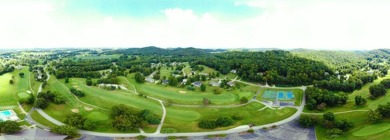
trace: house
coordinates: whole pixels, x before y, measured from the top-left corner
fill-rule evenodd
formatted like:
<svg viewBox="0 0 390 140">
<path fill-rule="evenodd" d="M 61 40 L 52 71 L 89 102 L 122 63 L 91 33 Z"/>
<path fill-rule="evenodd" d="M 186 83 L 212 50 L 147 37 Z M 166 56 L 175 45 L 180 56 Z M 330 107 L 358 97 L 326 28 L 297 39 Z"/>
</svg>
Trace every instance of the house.
<svg viewBox="0 0 390 140">
<path fill-rule="evenodd" d="M 185 85 L 186 84 L 188 80 L 187 79 L 183 79 L 181 83 L 181 85 Z"/>
<path fill-rule="evenodd" d="M 372 75 L 374 72 L 372 69 L 371 70 L 366 72 L 367 74 Z"/>
<path fill-rule="evenodd" d="M 66 135 L 62 135 L 51 133 L 50 131 L 41 129 L 42 128 L 40 128 L 35 127 L 31 129 L 27 129 L 23 130 L 20 132 L 12 134 L 6 134 L 4 135 L 5 139 L 14 140 L 62 140 L 66 138 L 67 137 Z"/>
<path fill-rule="evenodd" d="M 162 84 L 164 85 L 168 85 L 169 84 L 169 80 L 162 80 Z"/>
<path fill-rule="evenodd" d="M 235 69 L 231 70 L 230 72 L 235 74 L 236 72 L 237 74 L 237 70 L 233 70 Z"/>
<path fill-rule="evenodd" d="M 203 84 L 199 81 L 195 81 L 197 82 L 193 82 L 192 85 L 196 87 L 199 87 Z"/>
<path fill-rule="evenodd" d="M 220 86 L 220 82 L 213 81 L 209 82 L 210 87 L 211 86 L 218 87 Z"/>
<path fill-rule="evenodd" d="M 235 85 L 233 81 L 229 81 L 228 83 L 227 81 L 227 85 L 230 85 L 228 86 L 233 87 Z"/>
<path fill-rule="evenodd" d="M 204 73 L 199 73 L 199 75 L 209 76 L 208 75 L 210 74 Z"/>
<path fill-rule="evenodd" d="M 149 77 L 145 78 L 145 81 L 152 83 L 156 82 L 155 81 L 153 78 Z"/>
</svg>

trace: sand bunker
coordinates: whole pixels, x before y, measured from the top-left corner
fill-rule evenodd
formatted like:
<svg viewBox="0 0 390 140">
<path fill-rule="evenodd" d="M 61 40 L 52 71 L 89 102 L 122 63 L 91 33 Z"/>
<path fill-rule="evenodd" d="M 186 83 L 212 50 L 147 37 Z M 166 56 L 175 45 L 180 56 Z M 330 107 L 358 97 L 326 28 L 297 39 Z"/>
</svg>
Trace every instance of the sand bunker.
<svg viewBox="0 0 390 140">
<path fill-rule="evenodd" d="M 187 92 L 185 91 L 179 91 L 179 93 L 184 94 Z"/>
<path fill-rule="evenodd" d="M 90 111 L 94 109 L 89 107 L 85 107 L 83 108 L 87 111 Z"/>
<path fill-rule="evenodd" d="M 79 113 L 79 110 L 77 109 L 72 109 L 71 111 L 75 113 Z"/>
</svg>

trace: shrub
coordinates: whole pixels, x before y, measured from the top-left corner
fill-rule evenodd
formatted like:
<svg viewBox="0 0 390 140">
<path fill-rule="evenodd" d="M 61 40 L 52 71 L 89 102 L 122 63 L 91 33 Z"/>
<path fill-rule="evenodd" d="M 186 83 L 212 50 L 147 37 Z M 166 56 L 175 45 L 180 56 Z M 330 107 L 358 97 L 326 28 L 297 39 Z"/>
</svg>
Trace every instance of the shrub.
<svg viewBox="0 0 390 140">
<path fill-rule="evenodd" d="M 249 133 L 254 133 L 254 129 L 250 129 L 246 131 Z"/>
<path fill-rule="evenodd" d="M 219 126 L 224 127 L 229 126 L 233 124 L 234 124 L 234 120 L 229 117 L 225 116 L 223 116 L 219 117 L 216 121 L 216 125 Z"/>
<path fill-rule="evenodd" d="M 212 129 L 216 128 L 216 122 L 213 120 L 203 120 L 199 122 L 198 123 L 198 127 L 201 128 L 208 129 Z"/>
<path fill-rule="evenodd" d="M 311 115 L 301 115 L 298 121 L 298 122 L 301 126 L 306 128 L 314 126 L 318 123 L 319 119 L 317 116 Z"/>
</svg>

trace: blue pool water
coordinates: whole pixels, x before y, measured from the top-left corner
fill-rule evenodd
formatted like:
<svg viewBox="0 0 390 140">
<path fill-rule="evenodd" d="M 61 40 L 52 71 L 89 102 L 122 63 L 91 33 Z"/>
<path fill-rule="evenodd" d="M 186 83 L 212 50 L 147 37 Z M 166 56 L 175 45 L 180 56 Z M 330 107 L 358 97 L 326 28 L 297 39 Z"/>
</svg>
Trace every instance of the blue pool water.
<svg viewBox="0 0 390 140">
<path fill-rule="evenodd" d="M 283 92 L 278 92 L 278 97 L 279 99 L 283 99 L 284 97 L 284 96 Z"/>
<path fill-rule="evenodd" d="M 0 111 L 0 115 L 7 116 L 11 116 L 11 112 L 8 110 L 4 111 Z"/>
<path fill-rule="evenodd" d="M 287 96 L 289 99 L 293 99 L 294 97 L 293 93 L 291 92 L 287 92 Z"/>
</svg>

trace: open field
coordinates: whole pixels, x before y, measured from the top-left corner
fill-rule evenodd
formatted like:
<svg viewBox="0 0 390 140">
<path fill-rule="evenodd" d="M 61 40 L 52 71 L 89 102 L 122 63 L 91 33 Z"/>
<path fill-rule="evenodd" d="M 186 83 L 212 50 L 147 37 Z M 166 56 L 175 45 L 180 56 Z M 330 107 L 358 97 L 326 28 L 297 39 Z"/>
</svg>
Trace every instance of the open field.
<svg viewBox="0 0 390 140">
<path fill-rule="evenodd" d="M 37 122 L 38 123 L 45 126 L 52 127 L 56 126 L 57 125 L 49 121 L 42 116 L 36 111 L 33 111 L 31 114 L 31 118 Z"/>
<path fill-rule="evenodd" d="M 175 106 L 167 107 L 167 117 L 163 127 L 166 128 L 174 128 L 181 132 L 204 131 L 211 131 L 208 129 L 202 129 L 197 127 L 197 122 L 204 119 L 215 119 L 220 116 L 231 116 L 234 114 L 241 114 L 243 117 L 243 119 L 238 121 L 232 126 L 214 129 L 212 130 L 224 130 L 236 127 L 240 125 L 246 125 L 252 123 L 259 125 L 270 123 L 285 119 L 295 113 L 297 109 L 289 108 L 284 108 L 279 110 L 277 109 L 275 110 L 267 108 L 263 110 L 259 111 L 259 109 L 265 108 L 263 107 L 265 106 L 259 103 L 255 102 L 244 106 L 228 108 L 217 108 L 203 107 L 195 108 L 179 107 Z"/>
<path fill-rule="evenodd" d="M 13 85 L 12 86 L 9 82 L 12 78 L 13 75 L 11 73 L 7 73 L 0 76 L 0 97 L 1 95 L 0 101 L 0 105 L 3 106 L 12 105 L 16 105 L 17 99 L 17 95 L 15 93 Z"/>
</svg>

